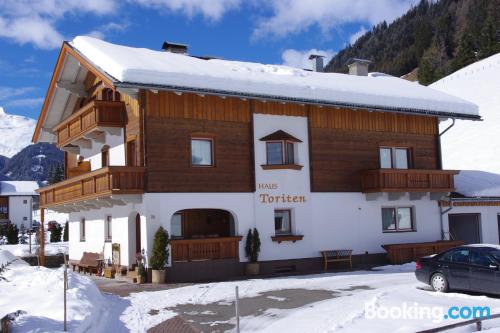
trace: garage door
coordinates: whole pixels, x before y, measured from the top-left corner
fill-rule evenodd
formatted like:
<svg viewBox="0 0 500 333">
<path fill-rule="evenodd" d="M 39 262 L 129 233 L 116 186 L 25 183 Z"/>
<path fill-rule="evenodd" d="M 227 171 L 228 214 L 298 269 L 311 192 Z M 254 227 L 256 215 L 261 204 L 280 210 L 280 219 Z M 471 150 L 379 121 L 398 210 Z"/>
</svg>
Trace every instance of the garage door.
<svg viewBox="0 0 500 333">
<path fill-rule="evenodd" d="M 448 214 L 449 223 L 450 239 L 457 240 L 462 240 L 466 244 L 480 243 L 480 214 Z"/>
</svg>

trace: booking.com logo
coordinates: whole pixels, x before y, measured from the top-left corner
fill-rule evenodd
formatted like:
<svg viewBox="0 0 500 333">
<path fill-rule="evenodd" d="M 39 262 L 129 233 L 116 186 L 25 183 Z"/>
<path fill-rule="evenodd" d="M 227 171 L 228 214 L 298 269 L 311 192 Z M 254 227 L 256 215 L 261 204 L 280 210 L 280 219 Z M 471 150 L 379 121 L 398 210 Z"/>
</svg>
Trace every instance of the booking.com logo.
<svg viewBox="0 0 500 333">
<path fill-rule="evenodd" d="M 490 306 L 452 306 L 446 309 L 447 308 L 436 306 L 422 306 L 415 302 L 411 304 L 403 302 L 401 306 L 393 306 L 389 307 L 383 306 L 378 306 L 373 303 L 365 303 L 365 319 L 391 319 L 420 320 L 424 319 L 431 320 L 435 323 L 441 322 L 444 318 L 446 320 L 453 319 L 461 319 L 465 320 L 474 318 L 489 319 L 491 314 Z"/>
</svg>

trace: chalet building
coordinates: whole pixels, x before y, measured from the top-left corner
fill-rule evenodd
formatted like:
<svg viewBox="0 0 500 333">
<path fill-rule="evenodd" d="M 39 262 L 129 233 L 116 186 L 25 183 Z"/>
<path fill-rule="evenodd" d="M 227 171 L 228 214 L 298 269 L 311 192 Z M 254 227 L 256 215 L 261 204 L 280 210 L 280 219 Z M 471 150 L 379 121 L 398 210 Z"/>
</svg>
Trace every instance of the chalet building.
<svg viewBox="0 0 500 333">
<path fill-rule="evenodd" d="M 70 259 L 79 260 L 84 251 L 100 252 L 118 264 L 129 267 L 135 264 L 136 253 L 143 249 L 147 257 L 151 252 L 153 237 L 160 225 L 166 228 L 171 236 L 170 267 L 167 274 L 169 280 L 217 279 L 241 274 L 245 261 L 245 236 L 250 228 L 258 228 L 261 239 L 261 272 L 265 274 L 287 270 L 319 269 L 319 250 L 352 249 L 355 263 L 382 260 L 385 256 L 382 244 L 434 241 L 442 239 L 438 201 L 454 189 L 454 170 L 441 170 L 439 121 L 450 118 L 480 119 L 474 104 L 422 86 L 379 73 L 366 74 L 365 62 L 356 60 L 348 65 L 356 75 L 321 73 L 321 61 L 314 57 L 316 72 L 289 67 L 188 56 L 186 47 L 169 44 L 161 51 L 115 45 L 89 37 L 77 37 L 70 43 L 63 44 L 33 138 L 34 142 L 52 142 L 65 151 L 66 180 L 39 190 L 41 207 L 69 213 Z"/>
<path fill-rule="evenodd" d="M 39 188 L 37 182 L 33 181 L 0 181 L 0 224 L 6 224 L 10 223 L 15 225 L 20 229 L 22 225 L 26 228 L 31 227 L 33 220 L 32 221 L 33 211 L 33 205 L 38 202 L 38 193 L 34 192 Z"/>
</svg>

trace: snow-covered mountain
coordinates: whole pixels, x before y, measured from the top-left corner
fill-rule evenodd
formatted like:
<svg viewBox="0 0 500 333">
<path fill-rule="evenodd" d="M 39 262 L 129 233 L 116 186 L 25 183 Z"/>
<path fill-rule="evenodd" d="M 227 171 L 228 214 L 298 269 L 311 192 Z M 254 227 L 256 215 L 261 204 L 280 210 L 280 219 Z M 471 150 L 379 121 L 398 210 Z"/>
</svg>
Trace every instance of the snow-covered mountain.
<svg viewBox="0 0 500 333">
<path fill-rule="evenodd" d="M 442 136 L 443 167 L 446 169 L 479 170 L 496 173 L 500 173 L 500 53 L 472 64 L 438 81 L 429 86 L 443 92 L 463 98 L 477 104 L 483 121 L 473 121 L 457 120 L 455 126 Z M 451 123 L 449 121 L 440 125 L 442 130 Z"/>
<path fill-rule="evenodd" d="M 2 155 L 10 158 L 17 153 L 30 144 L 36 123 L 35 120 L 27 117 L 15 115 L 10 115 L 5 112 L 4 108 L 0 107 L 0 155 Z"/>
</svg>

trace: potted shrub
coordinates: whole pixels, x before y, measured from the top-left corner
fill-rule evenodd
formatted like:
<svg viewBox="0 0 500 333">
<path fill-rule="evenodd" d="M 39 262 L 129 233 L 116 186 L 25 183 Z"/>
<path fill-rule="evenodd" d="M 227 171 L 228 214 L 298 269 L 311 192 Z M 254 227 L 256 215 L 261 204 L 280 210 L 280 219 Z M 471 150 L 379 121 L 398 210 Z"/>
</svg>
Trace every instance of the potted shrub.
<svg viewBox="0 0 500 333">
<path fill-rule="evenodd" d="M 143 262 L 144 258 L 143 254 L 140 252 L 136 254 L 136 259 L 137 265 L 135 269 L 137 282 L 139 284 L 146 283 L 147 273 Z"/>
<path fill-rule="evenodd" d="M 169 244 L 169 237 L 168 233 L 161 225 L 155 234 L 152 251 L 152 255 L 150 258 L 150 266 L 152 270 L 152 283 L 156 284 L 161 283 L 165 283 L 165 267 L 168 262 L 169 252 L 168 246 Z"/>
<path fill-rule="evenodd" d="M 246 265 L 246 274 L 255 276 L 259 274 L 260 268 L 258 261 L 258 258 L 260 250 L 260 246 L 261 244 L 259 234 L 256 228 L 254 228 L 252 233 L 252 229 L 249 229 L 247 236 L 246 241 L 245 251 L 248 262 Z"/>
</svg>

